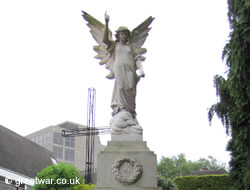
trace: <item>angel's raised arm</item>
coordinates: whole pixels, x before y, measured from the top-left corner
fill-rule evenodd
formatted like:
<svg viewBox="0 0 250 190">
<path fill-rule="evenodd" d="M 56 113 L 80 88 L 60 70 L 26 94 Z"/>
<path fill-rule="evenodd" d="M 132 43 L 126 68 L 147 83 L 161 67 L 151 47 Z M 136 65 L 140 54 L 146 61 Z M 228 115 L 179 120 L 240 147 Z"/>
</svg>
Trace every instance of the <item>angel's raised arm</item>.
<svg viewBox="0 0 250 190">
<path fill-rule="evenodd" d="M 108 25 L 109 21 L 109 17 L 105 12 L 105 24 L 103 38 L 103 43 L 104 43 L 108 46 L 110 46 L 111 45 L 111 41 L 109 39 L 109 30 Z"/>
<path fill-rule="evenodd" d="M 87 21 L 87 25 L 90 29 L 90 32 L 95 40 L 95 41 L 99 44 L 94 46 L 94 51 L 98 54 L 94 57 L 101 60 L 99 63 L 102 65 L 106 64 L 105 65 L 106 69 L 110 70 L 110 74 L 107 77 L 107 78 L 112 79 L 114 78 L 112 71 L 113 67 L 113 59 L 110 59 L 110 53 L 107 51 L 110 45 L 112 45 L 113 42 L 112 37 L 112 33 L 108 28 L 108 24 L 109 18 L 105 13 L 105 19 L 106 25 L 105 25 L 84 11 L 82 11 L 83 15 L 82 15 L 85 20 Z"/>
</svg>

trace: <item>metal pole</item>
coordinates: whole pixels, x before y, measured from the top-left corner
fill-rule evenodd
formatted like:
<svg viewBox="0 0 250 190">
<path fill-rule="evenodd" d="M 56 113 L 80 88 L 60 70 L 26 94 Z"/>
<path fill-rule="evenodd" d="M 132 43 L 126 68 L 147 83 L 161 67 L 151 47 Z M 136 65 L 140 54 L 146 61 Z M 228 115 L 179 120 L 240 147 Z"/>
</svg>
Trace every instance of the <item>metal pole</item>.
<svg viewBox="0 0 250 190">
<path fill-rule="evenodd" d="M 87 120 L 87 125 L 86 144 L 86 158 L 85 177 L 85 183 L 88 184 L 92 182 L 91 176 L 92 172 L 92 169 L 94 169 L 94 143 L 95 137 L 94 133 L 95 123 L 95 107 L 96 100 L 95 98 L 96 94 L 96 90 L 93 88 L 89 88 L 88 91 L 88 101 Z"/>
</svg>

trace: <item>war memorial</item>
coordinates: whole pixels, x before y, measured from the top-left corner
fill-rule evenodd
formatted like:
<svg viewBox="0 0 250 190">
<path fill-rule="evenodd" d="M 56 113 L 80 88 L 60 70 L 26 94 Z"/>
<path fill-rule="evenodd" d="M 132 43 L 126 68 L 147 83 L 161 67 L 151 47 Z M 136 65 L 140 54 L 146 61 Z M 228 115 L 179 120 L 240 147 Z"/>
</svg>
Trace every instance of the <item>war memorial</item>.
<svg viewBox="0 0 250 190">
<path fill-rule="evenodd" d="M 97 54 L 95 58 L 100 59 L 99 63 L 109 70 L 109 74 L 105 77 L 115 80 L 111 103 L 112 113 L 112 118 L 110 119 L 111 135 L 111 141 L 109 141 L 107 147 L 98 156 L 97 186 L 96 190 L 154 190 L 158 189 L 157 184 L 157 162 L 156 155 L 147 146 L 147 142 L 143 140 L 143 130 L 136 118 L 136 87 L 141 78 L 146 77 L 141 63 L 145 60 L 146 48 L 142 48 L 151 28 L 149 27 L 154 19 L 151 16 L 131 31 L 127 27 L 123 26 L 119 27 L 115 32 L 115 40 L 112 39 L 112 33 L 108 27 L 110 18 L 105 12 L 105 25 L 87 13 L 83 11 L 83 17 L 86 21 L 91 33 L 97 44 L 94 49 Z"/>
</svg>

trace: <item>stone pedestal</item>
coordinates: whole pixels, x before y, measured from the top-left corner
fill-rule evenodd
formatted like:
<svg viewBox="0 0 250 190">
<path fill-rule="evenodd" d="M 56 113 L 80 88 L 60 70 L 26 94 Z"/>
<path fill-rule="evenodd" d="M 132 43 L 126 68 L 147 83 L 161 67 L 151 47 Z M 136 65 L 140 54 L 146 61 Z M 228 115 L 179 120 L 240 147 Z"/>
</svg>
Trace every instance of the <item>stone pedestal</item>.
<svg viewBox="0 0 250 190">
<path fill-rule="evenodd" d="M 156 156 L 153 152 L 149 150 L 145 141 L 115 141 L 111 140 L 108 144 L 105 150 L 101 152 L 98 156 L 97 182 L 97 186 L 96 190 L 157 190 L 157 163 Z"/>
</svg>

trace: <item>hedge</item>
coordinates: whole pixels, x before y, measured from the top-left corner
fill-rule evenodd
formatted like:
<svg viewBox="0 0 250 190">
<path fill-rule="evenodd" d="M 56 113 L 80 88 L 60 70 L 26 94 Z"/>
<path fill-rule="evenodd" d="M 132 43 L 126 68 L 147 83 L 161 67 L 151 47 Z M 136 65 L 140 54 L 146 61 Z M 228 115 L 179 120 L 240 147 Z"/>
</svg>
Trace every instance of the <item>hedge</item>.
<svg viewBox="0 0 250 190">
<path fill-rule="evenodd" d="M 223 175 L 212 175 L 194 176 L 190 176 L 178 177 L 173 180 L 174 183 L 179 190 L 228 190 L 230 185 L 230 184 L 227 173 Z"/>
</svg>

